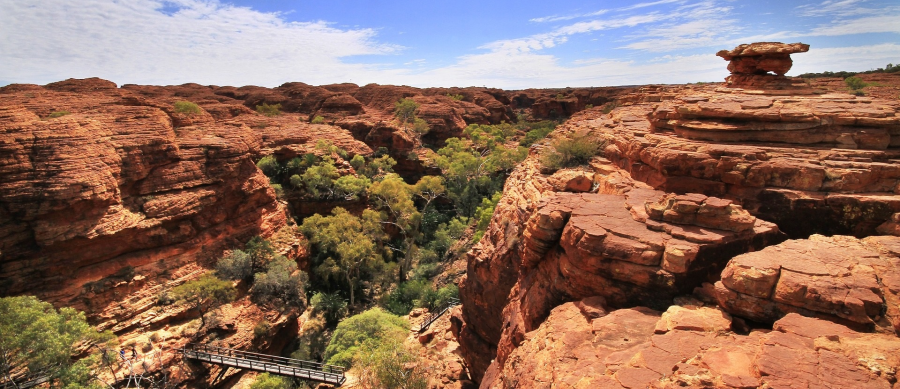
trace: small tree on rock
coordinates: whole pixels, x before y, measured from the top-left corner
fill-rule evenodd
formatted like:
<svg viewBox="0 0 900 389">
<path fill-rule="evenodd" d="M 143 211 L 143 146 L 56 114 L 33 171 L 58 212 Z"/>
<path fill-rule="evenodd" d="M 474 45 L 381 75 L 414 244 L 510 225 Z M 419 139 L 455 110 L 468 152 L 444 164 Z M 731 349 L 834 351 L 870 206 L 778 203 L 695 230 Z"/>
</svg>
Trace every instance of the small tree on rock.
<svg viewBox="0 0 900 389">
<path fill-rule="evenodd" d="M 198 311 L 200 314 L 202 326 L 206 325 L 205 314 L 217 306 L 233 301 L 236 295 L 236 291 L 231 282 L 222 280 L 216 277 L 211 273 L 207 273 L 197 280 L 191 281 L 174 288 L 170 294 L 178 302 L 183 303 Z"/>
</svg>

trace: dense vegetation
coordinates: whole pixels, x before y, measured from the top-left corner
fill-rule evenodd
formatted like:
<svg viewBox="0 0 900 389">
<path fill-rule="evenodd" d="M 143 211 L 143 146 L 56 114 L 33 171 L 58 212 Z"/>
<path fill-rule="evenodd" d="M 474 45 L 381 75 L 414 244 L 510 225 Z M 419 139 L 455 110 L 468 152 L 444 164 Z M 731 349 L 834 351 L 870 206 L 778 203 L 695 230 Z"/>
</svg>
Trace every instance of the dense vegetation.
<svg viewBox="0 0 900 389">
<path fill-rule="evenodd" d="M 849 72 L 845 71 L 833 72 L 829 71 L 818 73 L 805 73 L 798 76 L 801 78 L 829 78 L 833 77 L 846 78 L 854 76 L 858 74 L 892 73 L 900 72 L 900 65 L 894 65 L 890 63 L 883 68 L 879 68 L 861 72 Z"/>
<path fill-rule="evenodd" d="M 82 350 L 90 346 L 90 350 L 103 351 L 114 346 L 111 342 L 116 337 L 110 332 L 98 332 L 86 322 L 84 314 L 71 308 L 62 308 L 57 311 L 51 304 L 39 300 L 32 296 L 0 297 L 0 379 L 9 382 L 15 381 L 22 382 L 41 377 L 47 377 L 50 386 L 70 389 L 85 388 L 101 388 L 101 383 L 92 372 L 99 368 L 101 356 L 94 352 L 88 357 L 74 361 L 73 357 L 78 349 Z"/>
</svg>

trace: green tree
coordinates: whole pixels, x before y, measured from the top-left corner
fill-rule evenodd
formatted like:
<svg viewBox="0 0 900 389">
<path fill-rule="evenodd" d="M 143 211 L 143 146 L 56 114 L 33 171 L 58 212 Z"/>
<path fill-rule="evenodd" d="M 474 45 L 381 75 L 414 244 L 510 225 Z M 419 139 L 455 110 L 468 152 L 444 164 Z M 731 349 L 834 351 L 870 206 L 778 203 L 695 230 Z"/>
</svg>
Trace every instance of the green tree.
<svg viewBox="0 0 900 389">
<path fill-rule="evenodd" d="M 235 280 L 248 280 L 253 273 L 253 268 L 251 256 L 247 253 L 241 250 L 232 250 L 224 255 L 216 264 L 216 273 L 224 279 Z"/>
<path fill-rule="evenodd" d="M 383 261 L 376 242 L 382 241 L 385 236 L 380 224 L 382 217 L 380 213 L 372 210 L 364 210 L 361 217 L 354 216 L 341 207 L 336 207 L 329 216 L 314 215 L 305 219 L 300 229 L 317 251 L 314 260 L 315 272 L 326 280 L 334 281 L 339 280 L 345 281 L 349 289 L 351 306 L 355 303 L 355 293 L 360 281 L 368 271 L 378 268 Z"/>
<path fill-rule="evenodd" d="M 231 282 L 219 279 L 211 273 L 207 273 L 196 280 L 187 282 L 174 288 L 170 294 L 176 301 L 189 305 L 192 309 L 196 309 L 200 314 L 202 326 L 206 324 L 205 314 L 217 306 L 233 301 L 236 295 L 236 291 Z"/>
<path fill-rule="evenodd" d="M 329 325 L 334 325 L 347 314 L 347 301 L 342 298 L 338 294 L 334 293 L 316 292 L 310 300 L 310 305 L 312 309 L 312 314 L 317 315 L 321 315 Z"/>
<path fill-rule="evenodd" d="M 350 175 L 345 175 L 334 181 L 334 192 L 337 197 L 349 200 L 355 200 L 365 193 L 371 182 L 366 176 L 361 177 Z"/>
<path fill-rule="evenodd" d="M 278 176 L 281 172 L 281 167 L 273 155 L 269 155 L 264 157 L 257 162 L 257 167 L 265 173 L 269 178 L 274 178 Z"/>
<path fill-rule="evenodd" d="M 476 231 L 472 241 L 477 243 L 486 231 L 489 225 L 495 209 L 503 193 L 498 191 L 490 198 L 483 198 L 481 204 L 477 209 L 475 214 L 476 226 Z"/>
<path fill-rule="evenodd" d="M 87 323 L 83 313 L 67 307 L 61 308 L 57 311 L 51 304 L 41 301 L 34 296 L 0 297 L 0 376 L 4 381 L 13 382 L 13 373 L 23 368 L 24 375 L 15 380 L 19 382 L 47 376 L 52 387 L 77 388 L 91 386 L 90 381 L 93 377 L 90 372 L 97 367 L 99 359 L 95 356 L 74 361 L 73 357 L 82 345 L 111 342 L 115 337 L 111 332 L 98 332 Z"/>
<path fill-rule="evenodd" d="M 381 343 L 393 339 L 404 340 L 409 330 L 409 325 L 407 321 L 400 317 L 386 312 L 376 307 L 348 318 L 339 323 L 325 352 L 325 357 L 329 364 L 348 366 L 352 365 L 355 357 L 362 346 L 367 342 Z"/>
<path fill-rule="evenodd" d="M 419 106 L 412 98 L 404 98 L 395 103 L 394 115 L 397 119 L 404 127 L 404 129 L 415 122 L 416 116 Z"/>
<path fill-rule="evenodd" d="M 300 177 L 300 182 L 308 194 L 314 198 L 321 197 L 330 197 L 334 195 L 334 180 L 340 177 L 337 169 L 334 165 L 334 161 L 329 157 L 325 156 L 321 162 L 307 169 Z M 292 185 L 294 183 L 292 177 Z"/>
<path fill-rule="evenodd" d="M 267 265 L 266 272 L 255 273 L 253 286 L 251 292 L 256 303 L 260 305 L 270 303 L 276 306 L 289 306 L 303 308 L 306 304 L 306 298 L 305 287 L 308 280 L 306 273 L 299 271 L 296 262 L 278 254 Z"/>
<path fill-rule="evenodd" d="M 244 251 L 250 256 L 252 264 L 252 268 L 254 272 L 261 270 L 266 268 L 268 263 L 274 258 L 276 254 L 273 246 L 269 241 L 257 235 L 251 238 L 245 245 Z"/>
</svg>

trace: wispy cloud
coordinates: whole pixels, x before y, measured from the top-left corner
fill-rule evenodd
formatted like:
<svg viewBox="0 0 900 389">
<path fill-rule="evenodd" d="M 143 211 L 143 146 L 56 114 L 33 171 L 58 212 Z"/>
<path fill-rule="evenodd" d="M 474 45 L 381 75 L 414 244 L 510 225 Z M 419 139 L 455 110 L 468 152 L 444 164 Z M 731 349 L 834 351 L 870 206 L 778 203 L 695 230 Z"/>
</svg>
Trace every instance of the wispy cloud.
<svg viewBox="0 0 900 389">
<path fill-rule="evenodd" d="M 608 13 L 610 11 L 605 9 L 593 12 L 580 14 L 575 14 L 560 16 L 555 15 L 530 19 L 529 21 L 537 23 L 551 22 L 572 20 L 574 19 L 598 16 Z"/>
<path fill-rule="evenodd" d="M 833 0 L 829 0 L 816 4 L 806 4 L 796 7 L 800 16 L 809 17 L 832 16 L 854 16 L 859 15 L 874 14 L 879 12 L 879 10 L 863 7 L 861 6 L 866 0 L 843 0 L 837 1 Z"/>
<path fill-rule="evenodd" d="M 809 34 L 813 36 L 834 36 L 858 34 L 869 33 L 900 33 L 900 14 L 896 13 L 892 15 L 887 15 L 867 17 L 852 19 L 839 20 L 827 25 L 820 26 L 813 29 Z"/>
<path fill-rule="evenodd" d="M 286 22 L 280 14 L 260 12 L 244 7 L 237 7 L 215 0 L 184 0 L 170 1 L 148 0 L 117 1 L 89 0 L 24 0 L 4 3 L 0 18 L 3 39 L 0 39 L 0 73 L 9 79 L 42 82 L 57 81 L 61 72 L 73 78 L 99 76 L 120 82 L 153 83 L 194 82 L 216 84 L 228 83 L 237 78 L 262 85 L 277 85 L 301 74 L 309 82 L 327 82 L 367 71 L 365 66 L 342 63 L 342 58 L 358 55 L 375 55 L 395 53 L 403 47 L 378 42 L 373 29 L 338 29 L 325 22 Z"/>
<path fill-rule="evenodd" d="M 660 0 L 653 2 L 639 3 L 631 6 L 619 8 L 618 7 L 617 11 L 627 11 L 632 10 L 649 7 L 659 5 L 674 3 L 684 3 L 684 0 Z"/>
</svg>

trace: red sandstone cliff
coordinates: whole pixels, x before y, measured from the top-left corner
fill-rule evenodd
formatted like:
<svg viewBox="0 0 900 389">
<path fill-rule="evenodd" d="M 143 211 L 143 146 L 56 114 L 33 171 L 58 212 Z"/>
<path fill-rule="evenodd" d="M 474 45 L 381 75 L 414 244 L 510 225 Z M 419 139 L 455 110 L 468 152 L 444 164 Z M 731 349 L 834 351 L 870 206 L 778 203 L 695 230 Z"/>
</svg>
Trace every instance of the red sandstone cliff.
<svg viewBox="0 0 900 389">
<path fill-rule="evenodd" d="M 607 146 L 588 166 L 552 173 L 541 168 L 538 156 L 547 144 L 534 146 L 528 159 L 511 174 L 485 237 L 469 254 L 467 277 L 461 282 L 462 311 L 452 317 L 470 372 L 483 388 L 574 387 L 747 387 L 792 385 L 862 387 L 890 387 L 896 384 L 898 319 L 896 278 L 900 272 L 900 257 L 893 249 L 900 237 L 809 237 L 814 234 L 867 236 L 896 230 L 898 208 L 900 109 L 898 102 L 788 85 L 762 91 L 714 86 L 650 87 L 622 99 L 624 106 L 606 114 L 591 109 L 576 115 L 550 137 L 587 136 L 602 140 Z M 763 328 L 774 324 L 775 332 L 752 330 L 746 319 Z M 682 297 L 694 293 L 706 303 Z"/>
</svg>

